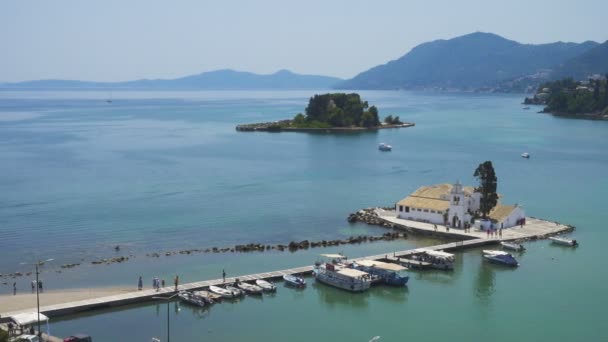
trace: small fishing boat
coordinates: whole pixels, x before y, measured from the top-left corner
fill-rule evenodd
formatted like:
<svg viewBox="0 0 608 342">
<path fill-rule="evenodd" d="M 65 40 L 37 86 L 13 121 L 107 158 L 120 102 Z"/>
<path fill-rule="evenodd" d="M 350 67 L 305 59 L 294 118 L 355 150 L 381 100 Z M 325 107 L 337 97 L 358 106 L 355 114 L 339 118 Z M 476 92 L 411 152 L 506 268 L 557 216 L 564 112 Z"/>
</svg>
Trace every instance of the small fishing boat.
<svg viewBox="0 0 608 342">
<path fill-rule="evenodd" d="M 503 248 L 516 251 L 524 251 L 525 249 L 525 247 L 523 245 L 519 244 L 504 242 L 500 242 Z"/>
<path fill-rule="evenodd" d="M 528 106 L 522 108 L 525 110 L 529 110 L 531 108 Z"/>
<path fill-rule="evenodd" d="M 180 300 L 186 303 L 197 306 L 202 307 L 206 306 L 206 302 L 203 297 L 191 292 L 186 291 L 178 293 L 178 296 Z"/>
<path fill-rule="evenodd" d="M 221 298 L 234 298 L 235 296 L 232 292 L 223 288 L 217 286 L 211 285 L 210 287 L 209 285 L 209 290 L 214 293 L 219 295 L 223 297 Z"/>
<path fill-rule="evenodd" d="M 199 296 L 208 304 L 213 304 L 217 302 L 221 301 L 222 298 L 221 295 L 216 294 L 208 291 L 200 290 L 202 291 L 195 291 L 194 293 Z"/>
<path fill-rule="evenodd" d="M 521 154 L 521 157 L 524 158 L 528 159 L 530 158 L 530 154 L 527 152 L 525 152 Z"/>
<path fill-rule="evenodd" d="M 224 288 L 229 291 L 231 291 L 234 295 L 235 297 L 239 297 L 244 295 L 245 293 L 245 291 L 236 287 L 229 285 L 225 285 Z"/>
<path fill-rule="evenodd" d="M 482 253 L 483 258 L 491 262 L 505 265 L 510 266 L 519 266 L 519 264 L 515 258 L 510 254 L 506 252 L 502 251 L 490 250 L 483 250 Z"/>
<path fill-rule="evenodd" d="M 392 150 L 392 146 L 388 144 L 384 143 L 380 143 L 378 148 L 379 148 L 380 151 L 390 151 Z"/>
<path fill-rule="evenodd" d="M 283 278 L 285 282 L 285 284 L 290 286 L 297 287 L 305 287 L 306 285 L 306 283 L 304 279 L 293 275 L 284 275 Z"/>
<path fill-rule="evenodd" d="M 262 288 L 256 285 L 251 284 L 244 282 L 238 282 L 237 287 L 243 290 L 248 294 L 255 295 L 261 295 L 263 291 L 263 289 Z"/>
<path fill-rule="evenodd" d="M 260 287 L 266 292 L 273 292 L 277 289 L 275 285 L 267 281 L 261 279 L 257 279 L 259 280 L 256 280 L 256 285 Z"/>
<path fill-rule="evenodd" d="M 568 239 L 557 237 L 549 237 L 550 240 L 552 240 L 552 242 L 557 244 L 569 246 L 577 246 L 578 244 L 578 242 L 576 240 L 572 239 Z"/>
</svg>

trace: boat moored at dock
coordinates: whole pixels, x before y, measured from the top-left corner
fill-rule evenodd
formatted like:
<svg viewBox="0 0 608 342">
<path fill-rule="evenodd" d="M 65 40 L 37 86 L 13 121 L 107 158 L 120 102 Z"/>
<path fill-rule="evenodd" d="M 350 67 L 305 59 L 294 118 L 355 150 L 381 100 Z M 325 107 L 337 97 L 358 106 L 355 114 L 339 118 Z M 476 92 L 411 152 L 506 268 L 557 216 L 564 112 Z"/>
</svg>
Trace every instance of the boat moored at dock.
<svg viewBox="0 0 608 342">
<path fill-rule="evenodd" d="M 578 246 L 578 244 L 577 240 L 573 239 L 569 239 L 557 237 L 549 237 L 550 240 L 554 243 L 561 245 L 570 246 L 574 246 L 572 247 Z"/>
<path fill-rule="evenodd" d="M 258 279 L 257 281 L 256 279 L 256 285 L 260 287 L 265 292 L 275 292 L 277 288 L 276 287 L 275 285 L 267 281 L 262 279 Z"/>
<path fill-rule="evenodd" d="M 203 307 L 206 305 L 206 301 L 203 297 L 192 292 L 187 291 L 183 291 L 178 294 L 179 299 L 184 302 L 193 305 L 201 307 Z"/>
<path fill-rule="evenodd" d="M 244 290 L 247 294 L 254 295 L 261 295 L 263 291 L 264 290 L 260 287 L 256 285 L 251 284 L 244 282 L 238 282 L 237 285 L 238 288 Z"/>
<path fill-rule="evenodd" d="M 284 279 L 286 285 L 301 288 L 306 286 L 306 282 L 303 278 L 295 276 L 296 275 L 283 275 L 283 279 Z"/>
<path fill-rule="evenodd" d="M 399 272 L 406 270 L 405 267 L 395 264 L 371 260 L 360 260 L 353 263 L 353 268 L 368 273 L 373 276 L 376 276 L 384 284 L 396 286 L 405 286 L 409 280 L 409 276 L 399 274 Z"/>
<path fill-rule="evenodd" d="M 313 273 L 317 281 L 345 290 L 352 292 L 362 292 L 368 290 L 370 287 L 372 282 L 372 278 L 370 274 L 366 272 L 347 267 L 343 262 L 345 257 L 341 256 L 344 259 L 340 259 L 338 264 L 330 263 L 326 263 L 319 265 L 314 269 Z M 323 255 L 327 257 L 331 257 L 335 255 Z"/>
<path fill-rule="evenodd" d="M 211 285 L 210 287 L 209 285 L 209 290 L 214 293 L 219 295 L 223 298 L 232 298 L 236 297 L 234 293 L 226 289 L 222 288 L 218 286 Z"/>
<path fill-rule="evenodd" d="M 419 249 L 420 254 L 413 256 L 414 259 L 420 261 L 430 263 L 432 268 L 443 270 L 453 270 L 455 261 L 454 254 L 449 253 L 437 250 L 423 249 Z"/>
<path fill-rule="evenodd" d="M 228 284 L 224 286 L 225 289 L 232 292 L 233 293 L 235 297 L 243 296 L 245 293 L 245 291 L 243 290 Z"/>
<path fill-rule="evenodd" d="M 506 252 L 502 251 L 492 250 L 483 250 L 482 253 L 483 258 L 491 262 L 505 265 L 510 266 L 519 266 L 519 264 L 515 258 L 510 254 Z"/>
<path fill-rule="evenodd" d="M 209 291 L 202 290 L 198 291 L 195 291 L 194 294 L 201 297 L 207 304 L 213 304 L 217 302 L 221 301 L 222 297 L 219 295 L 211 292 Z"/>
<path fill-rule="evenodd" d="M 500 243 L 503 248 L 515 251 L 524 251 L 525 249 L 525 247 L 523 245 L 519 244 L 504 242 L 500 242 Z"/>
</svg>

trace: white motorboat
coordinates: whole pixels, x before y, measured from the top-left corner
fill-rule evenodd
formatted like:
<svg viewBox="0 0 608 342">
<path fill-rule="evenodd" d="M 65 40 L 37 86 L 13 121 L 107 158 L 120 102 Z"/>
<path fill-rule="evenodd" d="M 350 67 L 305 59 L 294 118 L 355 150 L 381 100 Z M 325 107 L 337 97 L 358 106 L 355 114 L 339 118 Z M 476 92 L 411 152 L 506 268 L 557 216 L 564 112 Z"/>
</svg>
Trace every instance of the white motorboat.
<svg viewBox="0 0 608 342">
<path fill-rule="evenodd" d="M 178 298 L 179 296 L 180 300 L 189 304 L 196 305 L 194 306 L 204 307 L 206 303 L 205 299 L 201 296 L 191 292 L 186 291 L 178 293 Z"/>
<path fill-rule="evenodd" d="M 519 266 L 519 264 L 515 258 L 510 254 L 506 252 L 502 251 L 492 250 L 483 250 L 482 253 L 483 258 L 491 262 L 497 263 L 510 266 Z"/>
<path fill-rule="evenodd" d="M 245 291 L 231 285 L 225 285 L 224 288 L 229 291 L 231 291 L 234 295 L 236 297 L 243 296 L 245 293 Z"/>
<path fill-rule="evenodd" d="M 416 260 L 430 263 L 432 268 L 443 270 L 453 270 L 455 260 L 454 255 L 446 252 L 426 249 L 419 249 L 420 252 L 423 252 L 420 255 L 416 256 Z"/>
<path fill-rule="evenodd" d="M 380 143 L 378 148 L 379 148 L 380 151 L 390 151 L 392 150 L 392 146 L 388 144 L 384 143 Z"/>
<path fill-rule="evenodd" d="M 267 281 L 261 279 L 257 279 L 259 280 L 256 280 L 256 285 L 260 287 L 266 292 L 273 292 L 277 289 L 275 285 Z"/>
<path fill-rule="evenodd" d="M 525 249 L 525 247 L 523 245 L 519 244 L 504 242 L 500 242 L 501 246 L 506 249 L 517 251 L 524 251 Z"/>
<path fill-rule="evenodd" d="M 222 300 L 222 296 L 208 291 L 200 290 L 202 291 L 195 291 L 194 293 L 199 296 L 208 304 L 213 304 Z"/>
<path fill-rule="evenodd" d="M 365 272 L 347 267 L 343 265 L 338 265 L 331 263 L 325 263 L 316 267 L 314 271 L 315 279 L 320 282 L 345 290 L 353 292 L 362 292 L 367 290 L 371 286 L 372 280 L 371 275 Z"/>
<path fill-rule="evenodd" d="M 569 246 L 577 246 L 578 244 L 578 242 L 576 240 L 572 239 L 568 239 L 557 237 L 549 237 L 550 240 L 552 240 L 552 242 L 557 244 Z"/>
<path fill-rule="evenodd" d="M 238 282 L 237 287 L 245 291 L 246 293 L 254 295 L 261 295 L 263 291 L 264 290 L 260 287 L 256 285 L 251 284 L 244 282 Z"/>
<path fill-rule="evenodd" d="M 522 159 L 523 158 L 527 158 L 528 159 L 530 158 L 530 154 L 527 152 L 525 152 L 521 154 Z"/>
<path fill-rule="evenodd" d="M 235 296 L 232 292 L 223 288 L 216 286 L 212 285 L 208 287 L 210 291 L 219 295 L 223 297 L 224 298 L 234 298 Z"/>
<path fill-rule="evenodd" d="M 303 278 L 292 275 L 284 275 L 283 278 L 285 282 L 285 284 L 290 286 L 297 287 L 304 287 L 306 286 L 306 282 Z"/>
</svg>

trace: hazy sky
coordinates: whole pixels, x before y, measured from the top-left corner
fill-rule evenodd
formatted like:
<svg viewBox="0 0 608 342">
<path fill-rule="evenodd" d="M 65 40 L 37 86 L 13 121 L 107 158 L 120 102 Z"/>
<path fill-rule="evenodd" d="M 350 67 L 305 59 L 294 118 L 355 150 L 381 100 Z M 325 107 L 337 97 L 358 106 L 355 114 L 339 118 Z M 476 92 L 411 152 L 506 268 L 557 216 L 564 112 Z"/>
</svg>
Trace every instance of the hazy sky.
<svg viewBox="0 0 608 342">
<path fill-rule="evenodd" d="M 392 1 L 274 0 L 238 1 L 174 0 L 170 1 L 142 0 L 0 0 L 0 81 L 15 81 L 51 78 L 114 81 L 148 78 L 172 78 L 224 68 L 265 73 L 286 69 L 301 73 L 351 77 L 371 67 L 399 57 L 418 44 L 432 40 L 449 38 L 477 31 L 492 32 L 523 43 L 544 43 L 558 41 L 581 42 L 587 40 L 602 42 L 608 39 L 606 20 L 608 13 L 608 0 L 579 0 L 575 1 L 551 0 L 506 0 Z"/>
</svg>

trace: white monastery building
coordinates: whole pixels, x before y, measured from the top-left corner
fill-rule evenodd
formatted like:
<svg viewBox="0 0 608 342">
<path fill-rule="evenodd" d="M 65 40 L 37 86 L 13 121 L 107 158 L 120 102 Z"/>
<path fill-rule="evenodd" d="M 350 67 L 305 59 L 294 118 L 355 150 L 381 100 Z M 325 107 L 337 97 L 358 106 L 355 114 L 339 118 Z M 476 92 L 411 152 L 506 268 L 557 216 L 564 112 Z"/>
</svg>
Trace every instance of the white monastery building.
<svg viewBox="0 0 608 342">
<path fill-rule="evenodd" d="M 475 212 L 479 210 L 481 193 L 474 192 L 474 187 L 464 187 L 458 182 L 454 184 L 443 184 L 421 187 L 407 197 L 399 201 L 396 205 L 397 216 L 403 219 L 440 224 L 447 224 L 453 228 L 465 228 L 465 223 L 469 224 Z M 491 222 L 482 223 L 478 219 L 474 225 L 480 229 L 495 228 L 507 228 L 522 224 L 525 220 L 525 212 L 519 205 L 504 205 L 499 202 L 489 215 Z"/>
</svg>

